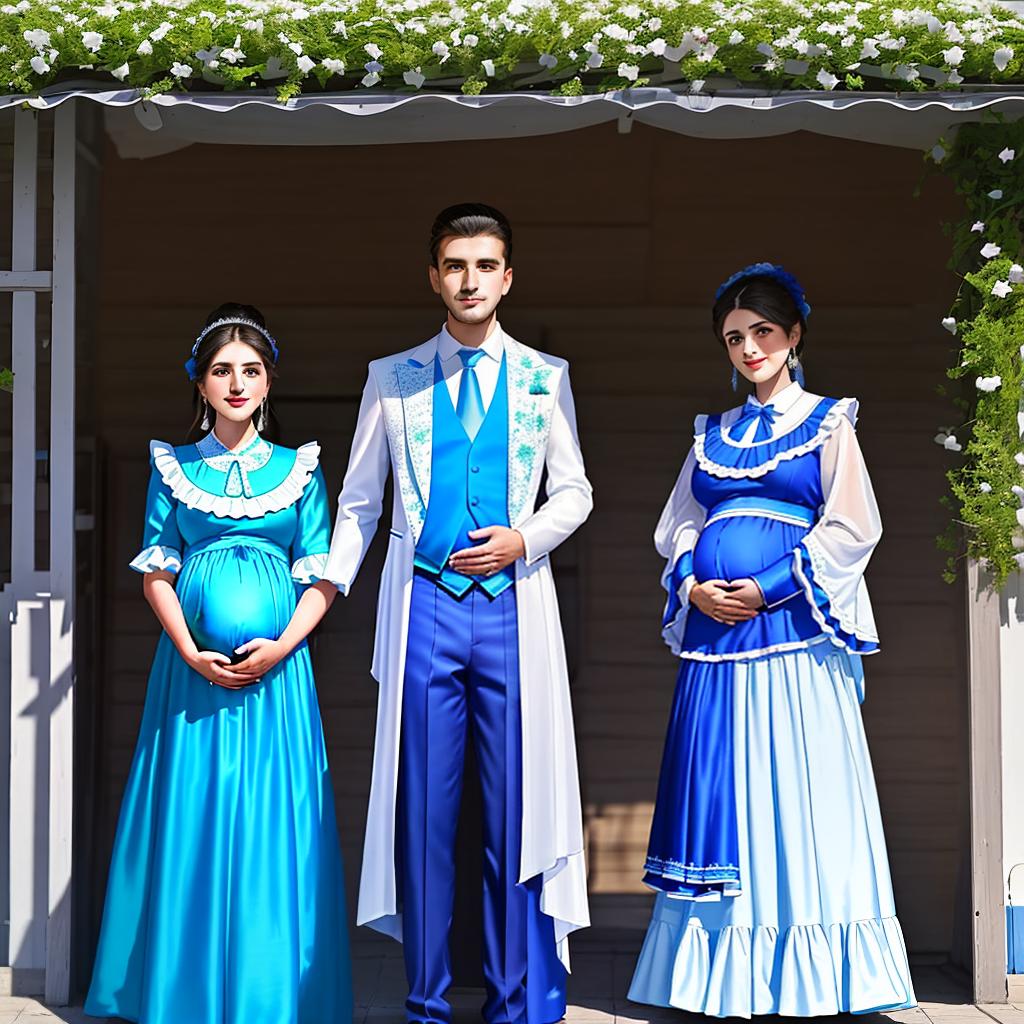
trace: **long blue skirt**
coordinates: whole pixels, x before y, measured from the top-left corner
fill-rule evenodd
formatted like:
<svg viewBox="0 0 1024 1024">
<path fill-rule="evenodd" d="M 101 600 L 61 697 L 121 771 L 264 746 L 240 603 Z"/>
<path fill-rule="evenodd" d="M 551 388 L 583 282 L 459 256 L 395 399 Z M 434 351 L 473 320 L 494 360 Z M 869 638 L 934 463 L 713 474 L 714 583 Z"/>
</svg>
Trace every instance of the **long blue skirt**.
<svg viewBox="0 0 1024 1024">
<path fill-rule="evenodd" d="M 900 1009 L 915 1005 L 903 937 L 896 915 L 878 800 L 860 710 L 863 688 L 861 659 L 825 641 L 811 648 L 747 661 L 720 662 L 693 668 L 703 693 L 716 686 L 731 701 L 732 777 L 736 811 L 740 891 L 731 896 L 702 889 L 696 898 L 660 891 L 628 995 L 634 1001 L 716 1016 L 778 1014 L 803 1017 Z M 694 762 L 670 764 L 668 756 L 662 770 L 679 777 L 658 793 L 683 793 Z M 693 742 L 677 743 L 670 733 L 668 747 L 690 752 Z M 672 726 L 688 732 L 692 724 L 683 713 Z M 684 687 L 690 674 L 682 672 L 679 684 Z"/>
<path fill-rule="evenodd" d="M 181 661 L 169 638 L 162 634 L 150 677 L 138 742 L 122 804 L 108 882 L 104 916 L 86 1013 L 150 1024 L 351 1024 L 352 996 L 342 863 L 324 741 L 308 649 L 304 643 L 260 682 L 237 692 L 211 685 Z M 295 605 L 294 585 L 276 558 L 259 566 L 285 617 Z M 190 610 L 185 572 L 178 583 L 184 609 Z"/>
</svg>

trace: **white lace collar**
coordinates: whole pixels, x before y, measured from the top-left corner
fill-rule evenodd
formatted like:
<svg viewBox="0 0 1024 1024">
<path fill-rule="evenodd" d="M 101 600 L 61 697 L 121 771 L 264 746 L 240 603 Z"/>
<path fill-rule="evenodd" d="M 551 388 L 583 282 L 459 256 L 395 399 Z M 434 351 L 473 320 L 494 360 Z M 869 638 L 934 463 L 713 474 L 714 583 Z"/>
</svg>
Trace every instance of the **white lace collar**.
<svg viewBox="0 0 1024 1024">
<path fill-rule="evenodd" d="M 309 442 L 297 448 L 291 469 L 279 484 L 263 494 L 254 495 L 241 491 L 237 494 L 215 494 L 202 488 L 187 476 L 181 466 L 174 446 L 155 439 L 149 443 L 153 463 L 173 497 L 187 507 L 220 517 L 235 518 L 261 518 L 268 513 L 280 511 L 291 506 L 300 498 L 306 485 L 318 466 L 320 447 L 317 442 Z M 238 466 L 238 459 L 232 459 L 232 466 Z"/>
<path fill-rule="evenodd" d="M 226 475 L 223 493 L 230 497 L 254 497 L 254 492 L 248 474 L 267 465 L 273 453 L 273 446 L 257 433 L 245 447 L 237 450 L 228 449 L 212 430 L 195 445 L 207 466 Z"/>
</svg>

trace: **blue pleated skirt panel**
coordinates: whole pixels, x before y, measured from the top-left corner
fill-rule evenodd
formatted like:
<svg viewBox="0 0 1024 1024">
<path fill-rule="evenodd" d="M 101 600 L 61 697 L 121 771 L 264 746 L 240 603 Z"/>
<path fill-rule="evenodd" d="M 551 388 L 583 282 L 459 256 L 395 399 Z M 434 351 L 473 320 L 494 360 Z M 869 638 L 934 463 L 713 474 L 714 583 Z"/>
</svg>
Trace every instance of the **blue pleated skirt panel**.
<svg viewBox="0 0 1024 1024">
<path fill-rule="evenodd" d="M 342 862 L 324 740 L 308 648 L 303 644 L 258 683 L 237 692 L 210 685 L 182 661 L 168 637 L 162 634 L 150 676 L 138 742 L 123 799 L 108 882 L 104 916 L 86 1013 L 152 1024 L 351 1024 L 352 996 Z M 248 551 L 249 569 L 259 572 L 267 601 L 285 622 L 295 604 L 294 586 L 282 560 Z M 187 616 L 202 605 L 202 577 L 182 574 L 177 587 Z M 221 551 L 203 558 L 230 557 Z M 223 576 L 204 574 L 207 583 Z"/>
<path fill-rule="evenodd" d="M 702 679 L 712 672 L 732 698 L 733 762 L 741 892 L 737 895 L 695 900 L 660 891 L 629 993 L 631 1000 L 716 1016 L 749 1017 L 756 1014 L 811 1016 L 905 1008 L 915 1004 L 903 937 L 896 915 L 877 794 L 860 711 L 864 680 L 859 657 L 826 642 L 807 649 L 745 661 L 700 665 Z M 662 770 L 685 775 L 687 765 L 665 765 Z"/>
</svg>

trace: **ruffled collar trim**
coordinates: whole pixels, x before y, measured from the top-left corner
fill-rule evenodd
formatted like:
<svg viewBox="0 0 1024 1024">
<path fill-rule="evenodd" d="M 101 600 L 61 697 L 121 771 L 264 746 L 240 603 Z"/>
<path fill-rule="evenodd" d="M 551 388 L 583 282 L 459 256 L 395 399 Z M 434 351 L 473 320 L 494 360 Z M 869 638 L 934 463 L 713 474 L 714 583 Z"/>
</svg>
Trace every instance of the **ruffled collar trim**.
<svg viewBox="0 0 1024 1024">
<path fill-rule="evenodd" d="M 699 467 L 710 475 L 734 479 L 760 477 L 773 470 L 781 463 L 808 453 L 821 446 L 837 427 L 845 415 L 855 425 L 857 408 L 856 398 L 818 398 L 810 412 L 791 429 L 769 440 L 740 444 L 726 436 L 721 415 L 698 416 L 695 423 L 694 451 Z"/>
<path fill-rule="evenodd" d="M 300 498 L 306 485 L 318 466 L 320 447 L 317 442 L 309 442 L 296 449 L 293 465 L 283 480 L 268 492 L 256 495 L 244 492 L 236 494 L 215 494 L 199 486 L 185 474 L 174 447 L 166 442 L 154 440 L 150 442 L 151 456 L 155 467 L 174 498 L 190 508 L 222 518 L 261 518 L 267 514 L 288 508 Z M 238 466 L 238 459 L 231 458 L 232 466 Z M 232 479 L 234 474 L 230 472 L 225 487 Z M 262 444 L 272 449 L 268 442 L 260 440 Z M 249 452 L 254 446 L 250 445 L 244 451 Z M 217 445 L 220 449 L 224 447 L 218 440 Z M 204 441 L 214 436 L 210 433 Z"/>
</svg>

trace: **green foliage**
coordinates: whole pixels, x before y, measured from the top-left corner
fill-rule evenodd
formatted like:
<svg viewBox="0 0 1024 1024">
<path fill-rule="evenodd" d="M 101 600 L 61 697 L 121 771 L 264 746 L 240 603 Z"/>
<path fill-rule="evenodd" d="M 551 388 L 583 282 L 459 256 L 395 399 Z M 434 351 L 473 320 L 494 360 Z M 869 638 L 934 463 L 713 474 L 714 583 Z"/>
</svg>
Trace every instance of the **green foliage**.
<svg viewBox="0 0 1024 1024">
<path fill-rule="evenodd" d="M 14 383 L 14 374 L 9 368 L 0 368 L 0 390 L 8 392 L 12 392 Z"/>
<path fill-rule="evenodd" d="M 965 205 L 966 217 L 951 229 L 953 248 L 950 265 L 963 279 L 951 311 L 960 343 L 955 364 L 947 376 L 963 382 L 954 402 L 967 421 L 952 434 L 963 448 L 960 464 L 948 473 L 955 516 L 938 543 L 950 553 L 945 578 L 954 580 L 959 553 L 984 561 L 998 587 L 1017 568 L 1024 545 L 1022 502 L 1024 495 L 1024 442 L 1022 438 L 1022 388 L 1024 377 L 1024 237 L 1024 126 L 993 118 L 986 123 L 961 126 L 954 144 L 937 152 L 939 167 L 951 176 Z M 990 243 L 1001 251 L 987 259 L 982 249 Z"/>
<path fill-rule="evenodd" d="M 1024 23 L 1008 10 L 986 0 L 931 0 L 923 6 L 903 7 L 895 0 L 588 0 L 480 0 L 464 4 L 454 0 L 120 0 L 19 0 L 0 5 L 0 78 L 7 92 L 30 94 L 62 80 L 92 77 L 152 92 L 200 87 L 229 90 L 271 84 L 284 100 L 302 90 L 372 88 L 407 91 L 424 88 L 468 93 L 537 89 L 568 95 L 650 85 L 711 90 L 729 83 L 773 89 L 935 89 L 974 83 L 1024 83 Z"/>
</svg>

